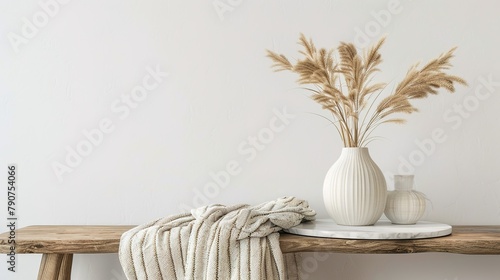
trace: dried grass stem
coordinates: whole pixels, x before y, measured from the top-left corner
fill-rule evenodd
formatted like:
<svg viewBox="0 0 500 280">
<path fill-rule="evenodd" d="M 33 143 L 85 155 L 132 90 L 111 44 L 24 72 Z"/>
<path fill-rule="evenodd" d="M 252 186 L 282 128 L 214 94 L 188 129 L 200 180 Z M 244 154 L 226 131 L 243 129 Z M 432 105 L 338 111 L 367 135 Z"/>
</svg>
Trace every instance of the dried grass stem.
<svg viewBox="0 0 500 280">
<path fill-rule="evenodd" d="M 277 71 L 291 71 L 299 75 L 298 83 L 302 85 L 311 85 L 315 88 L 305 88 L 312 92 L 312 99 L 321 105 L 323 109 L 330 111 L 336 121 L 332 121 L 339 133 L 345 147 L 361 147 L 370 142 L 370 135 L 374 129 L 383 123 L 405 123 L 404 118 L 389 118 L 391 115 L 401 113 L 408 114 L 418 111 L 409 100 L 425 98 L 431 94 L 437 94 L 439 89 L 443 88 L 450 92 L 455 92 L 455 83 L 466 85 L 466 81 L 459 77 L 448 74 L 444 71 L 451 68 L 450 60 L 453 56 L 454 48 L 434 59 L 419 69 L 417 63 L 410 68 L 405 77 L 389 95 L 382 99 L 375 107 L 375 102 L 386 87 L 386 83 L 371 83 L 374 73 L 380 71 L 378 66 L 382 61 L 379 51 L 386 38 L 381 39 L 362 54 L 359 54 L 355 46 L 351 43 L 341 42 L 336 50 L 317 49 L 312 41 L 301 34 L 299 40 L 302 50 L 298 51 L 304 56 L 293 65 L 286 56 L 267 50 L 267 56 L 275 63 L 271 66 Z M 372 95 L 376 96 L 369 104 L 368 100 Z M 334 54 L 338 55 L 337 59 Z"/>
</svg>

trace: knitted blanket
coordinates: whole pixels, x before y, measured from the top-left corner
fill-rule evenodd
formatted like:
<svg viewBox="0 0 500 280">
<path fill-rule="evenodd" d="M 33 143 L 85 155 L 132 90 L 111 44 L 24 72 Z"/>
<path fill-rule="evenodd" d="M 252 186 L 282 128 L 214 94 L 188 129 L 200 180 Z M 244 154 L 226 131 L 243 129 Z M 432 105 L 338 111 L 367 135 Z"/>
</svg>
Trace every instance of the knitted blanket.
<svg viewBox="0 0 500 280">
<path fill-rule="evenodd" d="M 242 204 L 233 206 L 211 205 L 195 209 L 189 213 L 170 216 L 134 228 L 122 234 L 119 250 L 119 259 L 126 275 L 129 280 L 142 279 L 154 280 L 161 279 L 205 279 L 209 280 L 220 279 L 273 279 L 286 280 L 299 279 L 298 269 L 294 254 L 282 254 L 279 244 L 279 231 L 297 225 L 305 220 L 314 220 L 315 212 L 309 207 L 307 202 L 293 197 L 284 197 L 279 199 L 255 206 Z"/>
</svg>

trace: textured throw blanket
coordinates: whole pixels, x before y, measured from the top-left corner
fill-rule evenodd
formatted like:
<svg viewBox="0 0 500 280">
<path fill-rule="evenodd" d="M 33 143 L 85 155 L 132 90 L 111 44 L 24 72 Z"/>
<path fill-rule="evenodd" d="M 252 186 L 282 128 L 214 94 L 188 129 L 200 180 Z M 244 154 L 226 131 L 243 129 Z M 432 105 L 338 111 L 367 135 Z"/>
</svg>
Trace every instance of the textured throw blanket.
<svg viewBox="0 0 500 280">
<path fill-rule="evenodd" d="M 225 279 L 278 279 L 285 280 L 300 279 L 295 254 L 282 254 L 279 244 L 279 231 L 297 225 L 303 221 L 314 219 L 315 214 L 306 201 L 290 197 L 286 197 L 255 206 L 243 205 L 226 206 L 220 205 L 210 205 L 193 210 L 189 213 L 171 216 L 136 227 L 123 234 L 120 241 L 119 258 L 128 280 L 187 279 L 206 280 Z"/>
</svg>

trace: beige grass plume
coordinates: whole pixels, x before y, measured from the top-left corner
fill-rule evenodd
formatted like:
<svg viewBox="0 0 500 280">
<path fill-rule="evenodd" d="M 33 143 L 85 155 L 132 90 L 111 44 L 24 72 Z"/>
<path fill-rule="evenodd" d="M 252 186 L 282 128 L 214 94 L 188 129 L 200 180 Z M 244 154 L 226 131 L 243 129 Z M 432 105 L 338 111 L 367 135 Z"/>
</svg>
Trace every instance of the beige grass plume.
<svg viewBox="0 0 500 280">
<path fill-rule="evenodd" d="M 277 71 L 287 70 L 299 74 L 298 83 L 302 85 L 312 85 L 306 89 L 312 92 L 312 98 L 332 113 L 335 119 L 334 125 L 339 132 L 345 147 L 363 147 L 369 142 L 371 132 L 380 124 L 389 122 L 398 123 L 405 123 L 404 118 L 390 118 L 393 114 L 402 113 L 410 113 L 418 111 L 410 102 L 411 99 L 425 98 L 430 94 L 438 94 L 438 89 L 443 88 L 451 92 L 455 92 L 455 83 L 466 85 L 466 81 L 459 77 L 445 73 L 451 66 L 450 61 L 456 48 L 453 48 L 420 68 L 418 64 L 413 65 L 408 71 L 405 77 L 390 95 L 381 100 L 377 105 L 375 101 L 386 87 L 385 83 L 370 83 L 375 73 L 381 70 L 377 67 L 382 61 L 379 51 L 386 38 L 381 39 L 361 55 L 353 44 L 341 42 L 336 51 L 338 59 L 333 55 L 335 50 L 317 49 L 312 41 L 301 34 L 299 44 L 304 48 L 299 52 L 304 56 L 293 64 L 283 55 L 267 50 L 267 55 L 274 63 L 272 67 Z M 369 101 L 373 96 L 373 100 Z"/>
</svg>

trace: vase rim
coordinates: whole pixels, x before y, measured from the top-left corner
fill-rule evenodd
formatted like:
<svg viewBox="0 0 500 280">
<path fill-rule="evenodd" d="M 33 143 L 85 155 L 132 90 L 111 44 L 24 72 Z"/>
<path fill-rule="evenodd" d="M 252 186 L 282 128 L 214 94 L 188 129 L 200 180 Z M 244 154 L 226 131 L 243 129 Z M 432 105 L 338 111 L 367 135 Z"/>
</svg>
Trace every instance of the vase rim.
<svg viewBox="0 0 500 280">
<path fill-rule="evenodd" d="M 413 177 L 416 175 L 412 174 L 396 174 L 393 176 L 405 177 L 409 177 L 413 176 Z"/>
<path fill-rule="evenodd" d="M 357 149 L 368 149 L 368 147 L 343 147 L 343 149 L 348 149 L 352 150 Z"/>
</svg>

